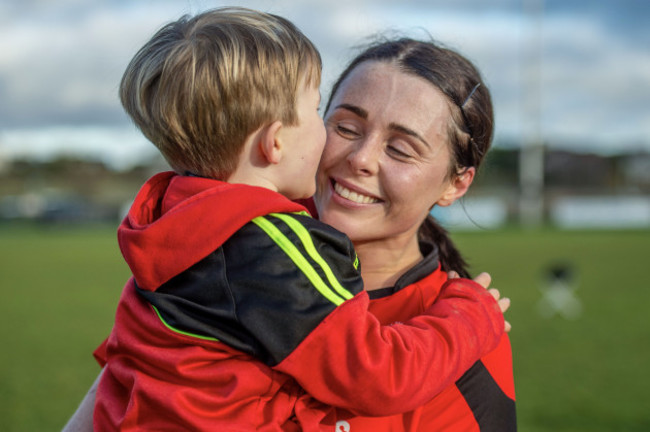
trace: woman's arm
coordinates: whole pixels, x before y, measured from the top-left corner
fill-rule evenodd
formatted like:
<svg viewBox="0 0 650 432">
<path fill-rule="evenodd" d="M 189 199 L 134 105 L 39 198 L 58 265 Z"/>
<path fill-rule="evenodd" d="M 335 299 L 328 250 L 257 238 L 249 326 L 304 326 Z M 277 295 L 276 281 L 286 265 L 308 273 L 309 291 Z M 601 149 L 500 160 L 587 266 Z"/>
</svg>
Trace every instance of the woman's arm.
<svg viewBox="0 0 650 432">
<path fill-rule="evenodd" d="M 102 370 L 83 399 L 75 412 L 64 427 L 62 432 L 93 432 L 93 413 L 96 393 L 99 381 L 104 370 Z"/>
</svg>

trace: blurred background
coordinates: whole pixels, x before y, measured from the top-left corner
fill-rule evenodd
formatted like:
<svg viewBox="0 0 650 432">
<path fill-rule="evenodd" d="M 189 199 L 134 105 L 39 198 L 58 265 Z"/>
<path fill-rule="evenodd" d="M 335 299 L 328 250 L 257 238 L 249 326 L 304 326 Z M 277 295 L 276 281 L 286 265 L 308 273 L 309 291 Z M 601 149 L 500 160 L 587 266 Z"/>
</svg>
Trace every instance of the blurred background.
<svg viewBox="0 0 650 432">
<path fill-rule="evenodd" d="M 122 110 L 116 94 L 122 72 L 137 49 L 165 22 L 217 6 L 240 5 L 279 14 L 295 22 L 322 52 L 324 67 L 321 91 L 325 100 L 331 84 L 349 59 L 377 33 L 435 39 L 466 55 L 479 67 L 492 92 L 496 118 L 495 144 L 469 195 L 463 201 L 435 214 L 449 229 L 476 271 L 490 271 L 496 287 L 513 299 L 511 320 L 519 426 L 521 431 L 650 431 L 646 386 L 650 383 L 650 323 L 648 317 L 650 275 L 645 272 L 650 254 L 650 4 L 645 0 L 453 0 L 369 1 L 317 0 L 218 1 L 170 0 L 3 0 L 0 4 L 0 291 L 0 337 L 5 346 L 0 354 L 0 429 L 4 431 L 60 430 L 99 371 L 90 353 L 110 331 L 115 306 L 128 272 L 116 244 L 115 229 L 141 184 L 153 173 L 167 168 L 152 146 L 134 128 Z"/>
</svg>

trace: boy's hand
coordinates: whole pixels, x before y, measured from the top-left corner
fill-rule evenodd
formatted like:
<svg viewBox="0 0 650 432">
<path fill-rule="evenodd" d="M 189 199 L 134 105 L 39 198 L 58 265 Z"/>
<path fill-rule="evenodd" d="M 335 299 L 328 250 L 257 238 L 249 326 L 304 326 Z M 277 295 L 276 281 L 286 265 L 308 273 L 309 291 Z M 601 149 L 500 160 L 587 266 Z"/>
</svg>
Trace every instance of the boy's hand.
<svg viewBox="0 0 650 432">
<path fill-rule="evenodd" d="M 473 280 L 488 290 L 488 291 L 495 299 L 498 303 L 501 310 L 504 315 L 510 306 L 511 302 L 509 298 L 505 297 L 501 298 L 500 292 L 494 288 L 488 288 L 491 282 L 491 277 L 488 273 L 484 272 L 476 276 Z M 449 271 L 448 274 L 449 279 L 454 279 L 459 277 L 458 273 L 454 271 Z M 508 332 L 512 329 L 511 325 L 506 319 L 505 324 L 505 331 Z"/>
</svg>

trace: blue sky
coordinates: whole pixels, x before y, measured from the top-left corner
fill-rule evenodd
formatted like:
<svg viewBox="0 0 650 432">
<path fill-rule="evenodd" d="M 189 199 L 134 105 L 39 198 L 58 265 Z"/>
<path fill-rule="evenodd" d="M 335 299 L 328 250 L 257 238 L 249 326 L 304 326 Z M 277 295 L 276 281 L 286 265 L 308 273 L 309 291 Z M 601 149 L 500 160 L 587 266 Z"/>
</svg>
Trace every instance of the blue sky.
<svg viewBox="0 0 650 432">
<path fill-rule="evenodd" d="M 539 136 L 549 145 L 589 152 L 612 153 L 628 150 L 650 150 L 650 25 L 650 2 L 646 0 L 414 0 L 410 1 L 290 0 L 231 1 L 159 0 L 126 1 L 114 0 L 14 0 L 0 3 L 0 159 L 17 155 L 49 156 L 60 153 L 82 153 L 105 158 L 114 165 L 123 165 L 154 153 L 153 147 L 140 137 L 121 110 L 116 93 L 120 77 L 131 56 L 161 25 L 182 15 L 228 4 L 251 7 L 283 15 L 295 22 L 320 48 L 325 63 L 322 93 L 326 95 L 334 78 L 359 45 L 376 32 L 397 32 L 421 38 L 427 33 L 473 60 L 480 68 L 493 93 L 496 111 L 496 142 L 519 145 Z"/>
</svg>

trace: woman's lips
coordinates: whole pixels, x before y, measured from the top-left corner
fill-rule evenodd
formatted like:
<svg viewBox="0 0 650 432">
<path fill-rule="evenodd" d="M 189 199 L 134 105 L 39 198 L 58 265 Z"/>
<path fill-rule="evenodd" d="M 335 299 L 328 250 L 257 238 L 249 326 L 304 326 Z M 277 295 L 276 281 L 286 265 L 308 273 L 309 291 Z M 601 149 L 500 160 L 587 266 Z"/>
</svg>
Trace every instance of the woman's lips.
<svg viewBox="0 0 650 432">
<path fill-rule="evenodd" d="M 360 204 L 372 204 L 380 202 L 381 200 L 375 197 L 368 195 L 362 193 L 357 191 L 354 191 L 344 186 L 335 180 L 332 180 L 333 188 L 336 193 L 342 197 L 350 201 Z"/>
</svg>

